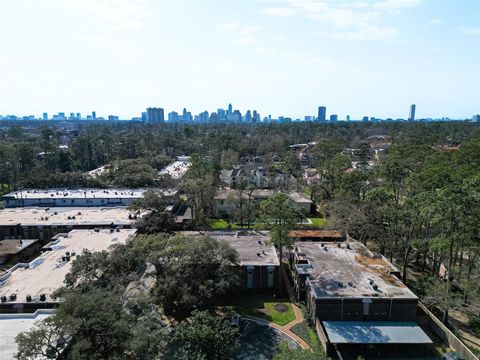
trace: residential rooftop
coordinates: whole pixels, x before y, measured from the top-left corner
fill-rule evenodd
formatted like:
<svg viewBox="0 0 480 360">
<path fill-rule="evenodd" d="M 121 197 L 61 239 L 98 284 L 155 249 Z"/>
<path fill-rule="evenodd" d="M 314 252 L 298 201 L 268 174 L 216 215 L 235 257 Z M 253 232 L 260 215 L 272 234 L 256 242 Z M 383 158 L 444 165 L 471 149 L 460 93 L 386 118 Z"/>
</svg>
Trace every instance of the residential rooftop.
<svg viewBox="0 0 480 360">
<path fill-rule="evenodd" d="M 128 225 L 136 222 L 135 215 L 124 207 L 109 207 L 105 208 L 85 207 L 52 207 L 48 208 L 30 207 L 25 208 L 7 208 L 0 211 L 0 226 L 11 226 L 15 225 L 30 226 L 48 225 L 52 226 L 59 225 L 108 225 L 112 224 L 119 225 Z"/>
<path fill-rule="evenodd" d="M 240 264 L 243 266 L 278 266 L 279 262 L 275 247 L 268 243 L 271 237 L 265 232 L 246 232 L 240 231 L 236 233 L 234 232 L 213 231 L 204 233 L 190 231 L 181 233 L 187 235 L 199 236 L 204 235 L 228 242 L 231 247 L 236 250 L 239 256 Z"/>
<path fill-rule="evenodd" d="M 215 197 L 216 200 L 227 200 L 234 196 L 238 196 L 239 190 L 227 188 L 225 189 L 221 189 L 217 190 Z M 252 197 L 259 199 L 266 199 L 274 195 L 277 191 L 273 189 L 256 189 L 252 191 Z M 297 192 L 286 192 L 290 197 L 294 201 L 298 203 L 312 203 L 312 200 L 305 195 Z M 247 190 L 243 191 L 243 198 L 248 198 L 250 191 Z"/>
<path fill-rule="evenodd" d="M 136 230 L 132 229 L 125 229 L 114 231 L 109 229 L 103 230 L 74 230 L 68 233 L 57 236 L 57 239 L 48 244 L 44 249 L 51 249 L 42 254 L 30 263 L 28 267 L 17 266 L 8 271 L 0 280 L 0 296 L 7 296 L 7 302 L 16 303 L 26 303 L 27 295 L 31 296 L 33 302 L 39 301 L 40 295 L 44 293 L 46 297 L 45 302 L 56 302 L 51 298 L 52 293 L 63 285 L 64 278 L 69 271 L 72 265 L 72 261 L 85 250 L 94 251 L 100 251 L 107 250 L 111 245 L 124 243 L 129 239 L 135 236 Z M 16 294 L 16 299 L 10 300 L 10 294 Z M 64 257 L 71 256 L 68 260 Z"/>
<path fill-rule="evenodd" d="M 356 241 L 348 241 L 350 242 L 338 243 L 296 242 L 295 249 L 297 260 L 296 269 L 299 274 L 309 274 L 309 284 L 315 298 L 356 298 L 360 297 L 397 298 L 403 298 L 416 299 L 417 297 L 394 274 L 399 271 L 381 255 L 375 255 L 362 244 Z"/>
</svg>

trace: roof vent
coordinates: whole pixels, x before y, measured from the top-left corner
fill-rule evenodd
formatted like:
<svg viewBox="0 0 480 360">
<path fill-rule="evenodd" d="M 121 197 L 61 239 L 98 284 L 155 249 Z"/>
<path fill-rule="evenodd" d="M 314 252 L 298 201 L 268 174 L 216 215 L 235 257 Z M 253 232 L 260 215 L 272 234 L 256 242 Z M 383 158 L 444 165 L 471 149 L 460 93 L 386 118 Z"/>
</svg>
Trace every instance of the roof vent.
<svg viewBox="0 0 480 360">
<path fill-rule="evenodd" d="M 257 256 L 261 256 L 261 253 L 259 252 L 257 252 Z"/>
<path fill-rule="evenodd" d="M 373 290 L 377 291 L 378 289 L 378 285 L 377 284 L 373 284 L 372 286 Z"/>
<path fill-rule="evenodd" d="M 339 288 L 343 288 L 344 284 L 342 282 L 338 282 L 337 284 Z"/>
</svg>

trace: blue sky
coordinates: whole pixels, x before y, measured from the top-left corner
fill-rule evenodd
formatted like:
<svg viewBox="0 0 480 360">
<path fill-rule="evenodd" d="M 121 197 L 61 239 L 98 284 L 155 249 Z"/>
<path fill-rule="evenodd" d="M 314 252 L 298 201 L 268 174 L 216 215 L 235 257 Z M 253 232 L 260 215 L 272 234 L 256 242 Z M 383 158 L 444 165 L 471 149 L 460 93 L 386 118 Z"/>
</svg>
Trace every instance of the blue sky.
<svg viewBox="0 0 480 360">
<path fill-rule="evenodd" d="M 205 110 L 213 111 L 230 103 L 241 110 L 256 109 L 263 115 L 302 117 L 315 114 L 317 106 L 326 105 L 328 114 L 336 113 L 341 120 L 349 113 L 354 119 L 366 115 L 380 117 L 408 117 L 409 104 L 417 103 L 417 117 L 469 117 L 480 111 L 480 0 L 417 0 L 331 1 L 297 0 L 220 1 L 98 0 L 0 0 L 0 114 L 39 115 L 43 112 L 90 112 L 95 109 L 99 115 L 116 114 L 126 118 L 137 116 L 148 106 L 162 106 L 168 112 L 186 107 L 195 113 Z"/>
</svg>

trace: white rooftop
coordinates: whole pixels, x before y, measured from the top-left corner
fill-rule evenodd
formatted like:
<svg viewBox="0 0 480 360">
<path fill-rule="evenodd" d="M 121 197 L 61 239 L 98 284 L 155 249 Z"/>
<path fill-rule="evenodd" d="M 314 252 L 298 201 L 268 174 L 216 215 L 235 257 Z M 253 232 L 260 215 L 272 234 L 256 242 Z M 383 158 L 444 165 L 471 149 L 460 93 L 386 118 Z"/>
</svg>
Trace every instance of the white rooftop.
<svg viewBox="0 0 480 360">
<path fill-rule="evenodd" d="M 15 337 L 22 332 L 28 331 L 35 325 L 39 323 L 50 315 L 48 311 L 42 311 L 44 310 L 31 314 L 0 314 L 0 359 L 8 360 L 13 359 L 17 351 L 17 345 L 15 341 Z"/>
<path fill-rule="evenodd" d="M 107 250 L 112 244 L 124 243 L 129 239 L 135 236 L 136 230 L 132 229 L 125 229 L 111 232 L 109 229 L 96 231 L 92 230 L 74 230 L 68 233 L 67 237 L 60 236 L 58 240 L 51 243 L 51 250 L 47 251 L 31 262 L 28 268 L 19 267 L 12 271 L 5 281 L 0 282 L 0 296 L 6 296 L 8 303 L 10 294 L 17 294 L 17 299 L 12 302 L 21 303 L 26 303 L 26 295 L 30 295 L 35 302 L 41 294 L 46 294 L 46 302 L 54 301 L 51 297 L 52 293 L 63 285 L 64 278 L 69 271 L 76 256 L 71 257 L 70 261 L 62 261 L 62 257 L 69 253 L 75 252 L 76 255 L 80 255 L 84 249 L 91 251 L 98 251 Z"/>
<path fill-rule="evenodd" d="M 24 226 L 35 225 L 96 225 L 105 224 L 126 225 L 131 224 L 136 221 L 133 213 L 129 211 L 124 207 L 110 207 L 106 208 L 82 207 L 75 208 L 65 207 L 53 207 L 47 208 L 29 207 L 27 208 L 7 208 L 0 211 L 0 226 L 7 226 L 20 224 Z"/>
<path fill-rule="evenodd" d="M 185 174 L 190 167 L 191 165 L 192 164 L 188 161 L 175 161 L 164 168 L 158 173 L 161 175 L 168 175 L 172 177 L 170 178 L 177 179 L 181 179 Z"/>
<path fill-rule="evenodd" d="M 145 190 L 143 189 L 112 189 L 40 189 L 21 190 L 4 195 L 4 197 L 12 197 L 16 199 L 32 199 L 55 198 L 75 199 L 80 198 L 138 198 L 142 197 Z"/>
</svg>

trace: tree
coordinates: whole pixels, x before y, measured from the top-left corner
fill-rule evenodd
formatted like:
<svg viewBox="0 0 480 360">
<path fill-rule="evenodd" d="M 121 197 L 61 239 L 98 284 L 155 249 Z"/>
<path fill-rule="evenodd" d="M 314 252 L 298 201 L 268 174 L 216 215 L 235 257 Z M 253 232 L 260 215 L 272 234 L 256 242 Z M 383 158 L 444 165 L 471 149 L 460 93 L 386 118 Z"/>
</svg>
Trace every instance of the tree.
<svg viewBox="0 0 480 360">
<path fill-rule="evenodd" d="M 191 166 L 185 175 L 180 185 L 180 188 L 185 191 L 192 203 L 192 211 L 193 219 L 196 225 L 201 227 L 207 224 L 209 218 L 213 211 L 214 198 L 219 180 L 218 176 L 219 170 L 213 162 L 198 154 L 194 154 L 191 158 Z"/>
<path fill-rule="evenodd" d="M 239 284 L 238 261 L 238 255 L 235 250 L 231 248 L 227 242 L 205 237 L 195 237 L 175 236 L 163 240 L 163 247 L 152 253 L 149 260 L 155 267 L 156 284 L 153 295 L 156 301 L 166 313 L 178 319 L 183 319 L 191 314 L 196 309 L 201 310 L 210 308 L 214 298 L 236 288 Z"/>
<path fill-rule="evenodd" d="M 100 289 L 91 289 L 86 293 L 81 293 L 77 291 L 70 291 L 66 296 L 55 313 L 28 332 L 19 334 L 17 338 L 18 348 L 17 359 L 23 360 L 35 358 L 40 355 L 74 360 L 101 359 L 150 359 L 162 353 L 166 340 L 165 328 L 155 311 L 148 308 L 135 316 L 127 312 L 120 292 Z"/>
<path fill-rule="evenodd" d="M 189 319 L 182 321 L 175 329 L 173 335 L 173 354 L 172 358 L 176 360 L 219 360 L 228 358 L 229 354 L 233 353 L 235 340 L 238 335 L 238 329 L 231 324 L 227 319 L 211 314 L 206 311 L 194 311 Z"/>
<path fill-rule="evenodd" d="M 142 216 L 136 225 L 139 233 L 142 234 L 168 233 L 172 232 L 175 227 L 175 223 L 174 218 L 171 212 L 166 210 L 166 205 L 167 203 L 165 197 L 157 191 L 151 190 L 147 190 L 143 195 L 143 197 L 135 200 L 129 205 L 129 209 L 133 211 L 143 211 L 148 212 Z"/>
<path fill-rule="evenodd" d="M 271 241 L 279 249 L 280 263 L 282 263 L 283 257 L 283 247 L 290 248 L 292 244 L 292 240 L 289 236 L 289 232 L 294 228 L 296 224 L 304 218 L 304 214 L 300 211 L 292 199 L 286 194 L 282 192 L 278 192 L 268 199 L 264 200 L 261 204 L 260 209 L 260 224 L 270 229 Z"/>
<path fill-rule="evenodd" d="M 28 360 L 41 357 L 44 358 L 59 358 L 64 348 L 64 343 L 65 339 L 62 335 L 62 331 L 56 323 L 56 317 L 49 317 L 40 322 L 40 323 L 27 332 L 22 332 L 16 336 L 16 341 L 18 346 L 15 358 L 19 360 Z"/>
</svg>

